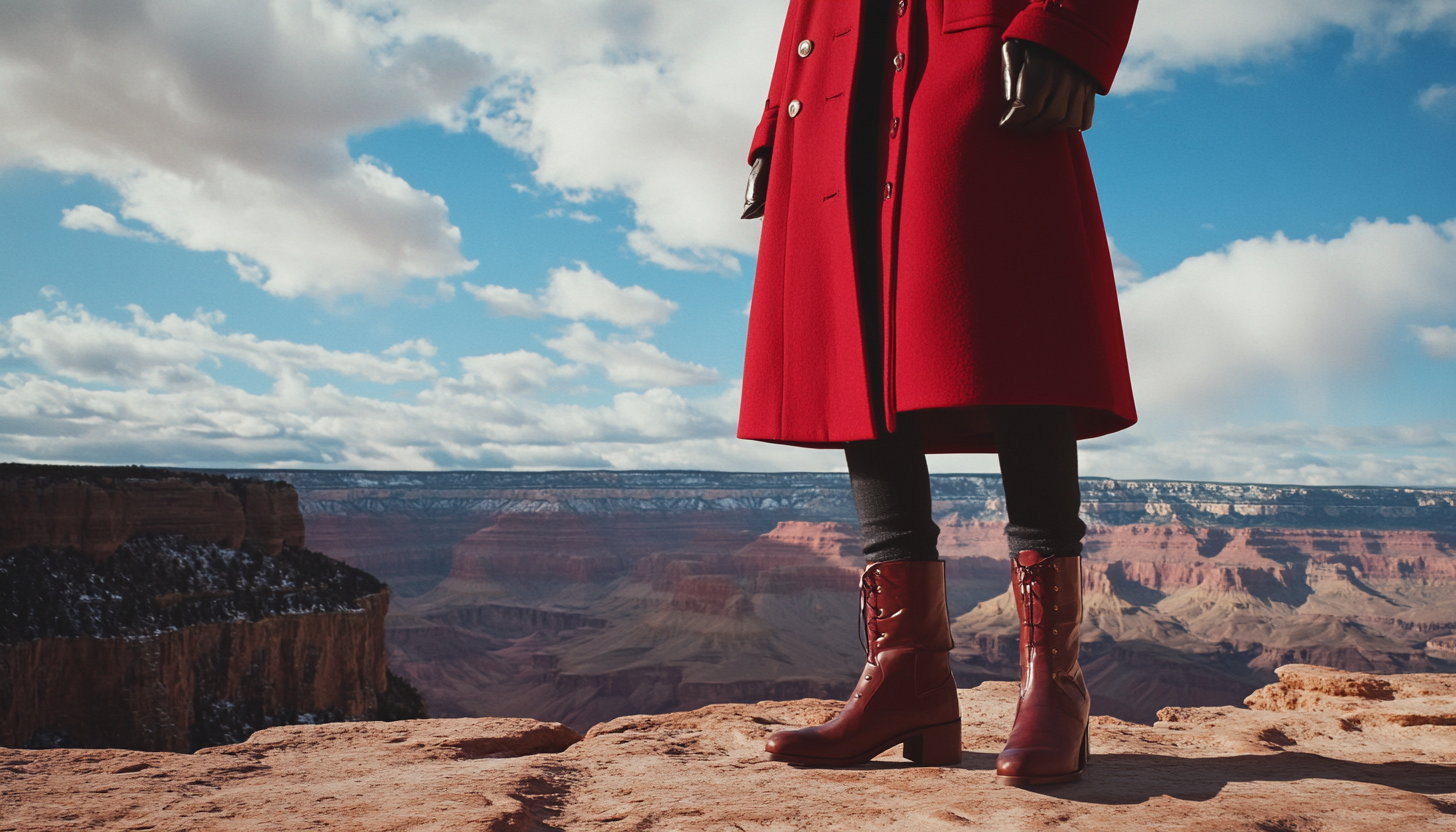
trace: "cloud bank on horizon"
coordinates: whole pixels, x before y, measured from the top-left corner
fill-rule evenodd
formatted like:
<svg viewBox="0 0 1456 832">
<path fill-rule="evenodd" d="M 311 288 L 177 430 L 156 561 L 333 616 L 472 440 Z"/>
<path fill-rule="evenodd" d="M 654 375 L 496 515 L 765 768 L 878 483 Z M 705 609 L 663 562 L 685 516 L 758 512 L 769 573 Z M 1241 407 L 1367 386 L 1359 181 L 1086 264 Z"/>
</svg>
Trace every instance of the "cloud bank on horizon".
<svg viewBox="0 0 1456 832">
<path fill-rule="evenodd" d="M 429 326 L 357 349 L 230 330 L 227 311 L 148 309 L 132 301 L 103 313 L 53 275 L 33 277 L 61 287 L 0 317 L 0 455 L 22 460 L 389 468 L 518 467 L 842 468 L 839 455 L 734 441 L 739 353 L 673 357 L 663 339 L 689 343 L 683 316 L 696 282 L 747 281 L 759 226 L 738 220 L 745 150 L 760 108 L 786 3 L 624 0 L 460 3 L 278 0 L 265 4 L 47 1 L 0 6 L 0 168 L 99 182 L 114 204 L 72 203 L 57 220 L 63 229 L 217 256 L 270 307 L 362 316 L 403 304 L 474 307 L 482 325 L 534 326 L 498 351 L 442 350 Z M 1415 422 L 1376 408 L 1339 409 L 1359 381 L 1400 361 L 1450 366 L 1456 347 L 1456 203 L 1441 217 L 1350 215 L 1320 235 L 1290 239 L 1277 227 L 1208 245 L 1147 276 L 1134 253 L 1117 252 L 1124 316 L 1143 426 L 1083 447 L 1087 474 L 1308 482 L 1456 483 L 1456 421 L 1419 411 Z M 1357 74 L 1422 39 L 1448 50 L 1456 31 L 1456 3 L 1449 0 L 1143 0 L 1125 65 L 1104 111 L 1190 95 L 1189 84 L 1212 74 L 1224 89 L 1256 84 L 1331 38 L 1349 39 L 1342 63 Z M 395 171 L 391 159 L 356 151 L 354 139 L 411 124 L 431 126 L 437 136 L 481 134 L 514 156 L 495 178 L 554 203 L 544 219 L 576 219 L 580 233 L 612 236 L 621 254 L 610 267 L 567 251 L 539 274 L 502 274 L 493 264 L 516 244 L 508 233 L 471 247 L 486 231 L 454 218 L 468 204 Z M 1456 75 L 1413 79 L 1404 97 L 1415 118 L 1447 123 Z M 995 469 L 986 459 L 938 458 L 937 469 Z M 585 206 L 622 205 L 615 228 Z M 720 309 L 724 321 L 742 310 L 741 299 Z"/>
</svg>

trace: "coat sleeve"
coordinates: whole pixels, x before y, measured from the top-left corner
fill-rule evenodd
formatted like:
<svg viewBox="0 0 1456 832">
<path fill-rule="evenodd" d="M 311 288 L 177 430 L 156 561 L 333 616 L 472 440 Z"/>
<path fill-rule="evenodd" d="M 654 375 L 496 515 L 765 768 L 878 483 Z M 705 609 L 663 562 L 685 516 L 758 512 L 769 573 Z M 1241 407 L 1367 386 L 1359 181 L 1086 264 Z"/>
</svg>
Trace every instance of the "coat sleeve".
<svg viewBox="0 0 1456 832">
<path fill-rule="evenodd" d="M 1099 86 L 1101 93 L 1106 94 L 1110 88 L 1128 42 L 1138 0 L 1035 0 L 1016 16 L 1002 36 L 1006 39 L 1020 39 L 1034 42 L 1052 49 L 1090 74 Z"/>
<path fill-rule="evenodd" d="M 799 17 L 798 13 L 801 0 L 792 0 L 789 7 L 776 56 L 775 65 L 763 114 L 754 135 L 753 142 L 748 155 L 748 161 L 751 165 L 755 157 L 760 151 L 772 149 L 775 134 L 780 100 L 793 43 L 793 31 L 794 23 Z"/>
</svg>

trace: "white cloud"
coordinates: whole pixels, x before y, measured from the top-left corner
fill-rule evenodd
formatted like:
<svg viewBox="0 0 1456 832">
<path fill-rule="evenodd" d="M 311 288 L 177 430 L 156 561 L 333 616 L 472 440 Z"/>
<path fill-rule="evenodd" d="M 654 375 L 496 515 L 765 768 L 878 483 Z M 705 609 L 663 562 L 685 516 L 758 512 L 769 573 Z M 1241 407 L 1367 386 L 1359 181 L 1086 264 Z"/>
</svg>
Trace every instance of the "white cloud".
<svg viewBox="0 0 1456 832">
<path fill-rule="evenodd" d="M 1333 30 L 1342 29 L 1354 34 L 1356 56 L 1377 55 L 1390 50 L 1401 37 L 1432 31 L 1456 32 L 1456 4 L 1448 0 L 1143 0 L 1139 4 L 1132 37 L 1114 89 L 1122 93 L 1171 87 L 1173 74 L 1208 66 L 1225 67 L 1286 57 L 1296 45 L 1309 42 Z"/>
<path fill-rule="evenodd" d="M 1437 358 L 1456 358 L 1456 330 L 1447 324 L 1434 327 L 1428 327 L 1417 325 L 1412 325 L 1411 329 L 1428 355 Z"/>
<path fill-rule="evenodd" d="M 459 236 L 441 199 L 413 188 L 374 160 L 350 158 L 346 137 L 410 118 L 448 119 L 452 107 L 489 76 L 484 60 L 444 40 L 408 44 L 390 39 L 384 21 L 320 2 L 205 3 L 153 0 L 98 5 L 80 0 L 56 0 L 42 4 L 0 4 L 0 162 L 0 168 L 16 165 L 95 177 L 118 190 L 122 216 L 190 250 L 229 252 L 239 273 L 280 296 L 388 295 L 412 278 L 451 276 L 474 266 L 459 254 Z M 123 225 L 94 208 L 73 217 L 78 226 L 111 233 Z"/>
<path fill-rule="evenodd" d="M 544 313 L 541 302 L 535 298 L 517 289 L 495 285 L 477 286 L 467 281 L 462 284 L 466 291 L 479 300 L 487 304 L 495 315 L 534 318 L 541 317 Z"/>
<path fill-rule="evenodd" d="M 336 352 L 317 345 L 262 339 L 250 334 L 222 333 L 215 328 L 225 320 L 221 313 L 199 314 L 188 320 L 171 314 L 155 321 L 138 306 L 129 306 L 133 319 L 129 326 L 94 316 L 83 308 L 59 303 L 52 312 L 34 311 L 12 317 L 0 333 L 0 339 L 10 356 L 30 359 L 49 372 L 74 380 L 133 388 L 170 390 L 212 386 L 212 378 L 198 367 L 206 360 L 233 359 L 274 378 L 278 383 L 294 383 L 307 372 L 324 371 L 375 382 L 428 381 L 439 373 L 426 362 L 402 358 L 384 359 L 365 353 Z"/>
<path fill-rule="evenodd" d="M 608 0 L 542 0 L 530 3 L 462 4 L 448 0 L 391 3 L 362 0 L 354 8 L 390 9 L 389 30 L 410 43 L 444 36 L 489 59 L 499 74 L 468 119 L 502 144 L 527 154 L 536 162 L 535 182 L 579 201 L 606 194 L 623 194 L 632 202 L 636 225 L 628 244 L 644 258 L 671 268 L 738 270 L 732 253 L 754 251 L 758 225 L 739 220 L 747 147 L 762 108 L 786 4 L 781 0 L 743 0 L 739 2 L 612 2 Z"/>
<path fill-rule="evenodd" d="M 98 207 L 87 204 L 81 204 L 62 211 L 61 226 L 69 229 L 78 230 L 95 231 L 112 236 L 150 241 L 155 241 L 156 236 L 142 230 L 130 228 L 121 224 L 114 215 Z"/>
<path fill-rule="evenodd" d="M 1433 83 L 1418 94 L 1417 103 L 1424 110 L 1428 112 L 1444 112 L 1456 107 L 1456 87 L 1437 83 Z"/>
<path fill-rule="evenodd" d="M 438 350 L 427 338 L 417 338 L 398 343 L 384 350 L 385 355 L 396 357 L 412 352 L 426 358 L 434 356 Z"/>
<path fill-rule="evenodd" d="M 36 311 L 15 316 L 0 324 L 0 457 L 12 460 L 414 469 L 450 467 L 671 467 L 742 469 L 785 467 L 802 470 L 837 461 L 837 455 L 796 455 L 733 440 L 738 385 L 693 401 L 650 381 L 700 384 L 717 377 L 710 369 L 672 359 L 642 341 L 597 341 L 590 331 L 573 333 L 568 348 L 594 362 L 620 362 L 623 380 L 646 389 L 618 393 L 597 406 L 544 401 L 536 394 L 584 376 L 586 363 L 563 364 L 527 351 L 462 358 L 459 378 L 443 377 L 426 362 L 403 357 L 435 351 L 426 338 L 407 340 L 386 351 L 395 357 L 332 351 L 309 345 L 222 331 L 222 313 L 155 319 L 133 306 L 130 321 L 111 321 L 62 303 L 50 312 Z M 273 377 L 272 387 L 258 394 L 216 381 L 211 375 L 223 360 L 239 361 Z M 409 383 L 426 385 L 379 396 L 352 394 L 308 378 L 315 371 L 334 372 L 387 385 Z M 49 377 L 32 372 L 25 364 L 38 365 Z M 567 393 L 588 392 L 578 385 Z"/>
<path fill-rule="evenodd" d="M 620 287 L 578 260 L 575 268 L 560 267 L 550 271 L 547 287 L 534 298 L 517 289 L 495 285 L 478 286 L 465 282 L 466 290 L 490 307 L 494 314 L 532 318 L 548 315 L 574 320 L 593 319 L 603 320 L 624 327 L 639 327 L 649 324 L 664 324 L 679 305 L 640 286 Z"/>
<path fill-rule="evenodd" d="M 91 316 L 86 310 L 60 303 L 52 314 L 36 311 L 13 316 L 0 334 L 10 356 L 30 359 L 46 370 L 77 381 L 150 389 L 184 389 L 210 386 L 213 379 L 196 367 L 208 354 L 197 345 L 180 340 L 151 338 L 133 328 Z"/>
<path fill-rule="evenodd" d="M 575 323 L 568 326 L 561 337 L 546 341 L 546 345 L 572 361 L 601 368 L 613 383 L 630 388 L 678 387 L 717 383 L 720 379 L 716 371 L 698 364 L 673 359 L 652 344 L 613 337 L 603 342 L 585 324 Z"/>
<path fill-rule="evenodd" d="M 579 377 L 586 371 L 586 367 L 579 365 L 559 365 L 546 356 L 524 350 L 518 350 L 511 353 L 461 357 L 460 363 L 465 372 L 461 383 L 468 387 L 480 386 L 506 393 L 517 393 L 531 389 L 545 387 L 557 381 Z"/>
<path fill-rule="evenodd" d="M 1435 226 L 1414 218 L 1405 223 L 1357 221 L 1345 236 L 1331 240 L 1290 240 L 1282 235 L 1238 241 L 1223 250 L 1191 258 L 1170 271 L 1131 286 L 1120 295 L 1135 390 L 1141 405 L 1174 405 L 1193 412 L 1269 393 L 1273 384 L 1300 394 L 1317 389 L 1335 374 L 1379 367 L 1387 343 L 1412 315 L 1440 315 L 1456 310 L 1456 219 Z"/>
</svg>

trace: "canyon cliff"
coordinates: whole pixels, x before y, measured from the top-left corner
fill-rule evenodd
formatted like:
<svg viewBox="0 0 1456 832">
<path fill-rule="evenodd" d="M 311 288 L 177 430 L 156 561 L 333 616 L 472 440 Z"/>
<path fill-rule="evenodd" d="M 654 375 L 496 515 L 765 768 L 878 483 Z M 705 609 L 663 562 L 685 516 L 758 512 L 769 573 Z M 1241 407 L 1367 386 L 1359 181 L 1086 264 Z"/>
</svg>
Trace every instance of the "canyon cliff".
<svg viewBox="0 0 1456 832">
<path fill-rule="evenodd" d="M 687 712 L 625 716 L 594 726 L 584 736 L 564 726 L 525 719 L 441 719 L 277 727 L 258 732 L 246 741 L 186 755 L 116 750 L 0 750 L 0 828 L 25 832 L 73 827 L 79 819 L 108 829 L 241 830 L 335 827 L 364 832 L 405 829 L 456 830 L 847 830 L 1073 829 L 1100 832 L 1130 830 L 1289 830 L 1358 832 L 1450 828 L 1456 800 L 1456 676 L 1432 674 L 1381 676 L 1293 665 L 1277 669 L 1277 682 L 1250 695 L 1247 707 L 1163 707 L 1151 726 L 1094 716 L 1090 726 L 1091 759 L 1079 782 L 1032 789 L 998 787 L 993 765 L 1013 718 L 1017 697 L 1014 683 L 992 681 L 960 692 L 962 761 L 949 767 L 912 767 L 896 747 L 852 770 L 803 768 L 766 760 L 763 741 L 774 731 L 822 722 L 836 712 L 839 703 L 818 699 L 710 705 Z"/>
<path fill-rule="evenodd" d="M 0 469 L 0 624 L 0 746 L 120 747 L 177 752 L 239 740 L 269 725 L 424 714 L 418 694 L 385 669 L 384 622 L 389 603 L 389 589 L 369 574 L 304 548 L 304 523 L 291 485 L 142 469 L 82 469 L 8 465 Z"/>
</svg>

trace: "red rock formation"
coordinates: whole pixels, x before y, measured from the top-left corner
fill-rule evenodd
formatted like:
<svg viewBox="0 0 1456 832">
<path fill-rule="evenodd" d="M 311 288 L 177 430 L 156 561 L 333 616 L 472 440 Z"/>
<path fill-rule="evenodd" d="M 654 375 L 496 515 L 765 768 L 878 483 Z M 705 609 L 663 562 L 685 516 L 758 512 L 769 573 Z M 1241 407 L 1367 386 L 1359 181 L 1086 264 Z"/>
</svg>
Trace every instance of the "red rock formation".
<svg viewBox="0 0 1456 832">
<path fill-rule="evenodd" d="M 225 480 L 219 477 L 180 474 L 174 477 L 123 479 L 114 478 L 66 479 L 53 476 L 13 476 L 0 478 L 0 553 L 31 546 L 77 549 L 99 563 L 108 558 L 124 542 L 134 535 L 152 533 L 180 534 L 192 540 L 237 548 L 247 541 L 275 554 L 285 545 L 304 546 L 305 530 L 296 492 L 286 483 Z"/>
<path fill-rule="evenodd" d="M 582 515 L 562 512 L 501 514 L 493 524 L 462 540 L 454 549 L 450 577 L 464 580 L 487 581 L 514 579 L 584 583 L 602 583 L 630 573 L 637 561 L 652 554 L 712 545 L 714 539 L 739 540 L 746 517 L 729 512 L 701 513 L 697 516 L 669 514 Z M 694 559 L 693 553 L 687 550 L 682 559 Z"/>
<path fill-rule="evenodd" d="M 0 645 L 0 668 L 7 668 L 0 685 L 0 738 L 19 746 L 38 733 L 65 735 L 68 744 L 84 747 L 119 745 L 145 750 L 189 752 L 196 744 L 191 733 L 207 708 L 237 707 L 266 714 L 338 711 L 344 716 L 360 717 L 373 712 L 386 686 L 384 622 L 390 599 L 387 591 L 359 599 L 360 611 L 277 616 L 257 621 L 231 621 L 196 625 L 143 638 L 46 638 L 14 645 Z"/>
<path fill-rule="evenodd" d="M 372 574 L 409 594 L 415 594 L 432 586 L 447 575 L 451 567 L 454 547 L 469 535 L 492 524 L 495 517 L 484 514 L 413 515 L 400 513 L 356 514 L 310 513 L 305 518 L 310 546 Z"/>
</svg>

